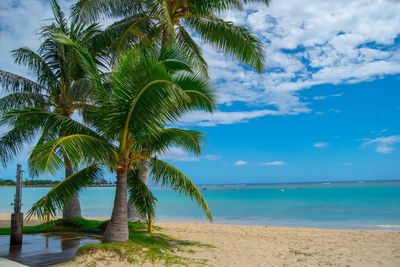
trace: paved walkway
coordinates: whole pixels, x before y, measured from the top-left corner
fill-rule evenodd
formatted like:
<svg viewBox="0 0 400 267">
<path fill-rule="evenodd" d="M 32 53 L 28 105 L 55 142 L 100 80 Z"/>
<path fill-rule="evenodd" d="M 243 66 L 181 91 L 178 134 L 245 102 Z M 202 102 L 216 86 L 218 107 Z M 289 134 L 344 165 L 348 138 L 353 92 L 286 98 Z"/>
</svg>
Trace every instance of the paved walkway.
<svg viewBox="0 0 400 267">
<path fill-rule="evenodd" d="M 0 258 L 0 267 L 26 267 L 26 265 L 23 265 L 19 263 L 3 258 Z"/>
</svg>

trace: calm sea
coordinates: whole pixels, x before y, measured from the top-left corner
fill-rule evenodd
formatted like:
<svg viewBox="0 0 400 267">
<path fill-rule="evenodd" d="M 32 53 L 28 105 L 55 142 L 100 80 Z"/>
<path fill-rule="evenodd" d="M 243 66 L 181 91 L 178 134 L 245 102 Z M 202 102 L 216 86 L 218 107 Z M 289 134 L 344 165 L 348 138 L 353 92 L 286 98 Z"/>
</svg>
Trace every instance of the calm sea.
<svg viewBox="0 0 400 267">
<path fill-rule="evenodd" d="M 400 230 L 400 181 L 395 182 L 319 183 L 268 185 L 229 185 L 201 186 L 202 191 L 209 205 L 216 223 L 281 226 L 297 226 L 348 229 L 377 229 Z M 201 209 L 187 197 L 182 196 L 171 190 L 153 187 L 153 191 L 158 200 L 157 214 L 156 219 L 160 220 L 199 221 L 206 221 Z M 81 199 L 83 216 L 110 216 L 115 188 L 99 188 L 90 188 L 81 193 Z M 28 210 L 32 204 L 47 192 L 50 188 L 23 188 L 23 210 Z M 0 188 L 0 212 L 12 212 L 11 204 L 15 188 Z"/>
</svg>

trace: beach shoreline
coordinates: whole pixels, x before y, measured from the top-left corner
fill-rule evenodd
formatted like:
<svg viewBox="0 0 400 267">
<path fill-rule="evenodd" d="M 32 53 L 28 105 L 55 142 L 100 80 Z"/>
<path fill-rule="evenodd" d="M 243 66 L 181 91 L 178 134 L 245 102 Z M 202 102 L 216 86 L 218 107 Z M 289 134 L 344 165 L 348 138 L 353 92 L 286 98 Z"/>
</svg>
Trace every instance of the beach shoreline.
<svg viewBox="0 0 400 267">
<path fill-rule="evenodd" d="M 178 239 L 195 241 L 210 245 L 209 248 L 195 248 L 190 252 L 176 252 L 183 256 L 206 260 L 206 266 L 379 266 L 400 266 L 400 232 L 391 231 L 326 229 L 299 227 L 280 227 L 260 226 L 216 224 L 197 222 L 160 221 L 155 224 L 161 228 L 163 233 Z M 111 266 L 103 252 L 87 255 L 79 255 L 71 261 L 60 265 L 65 267 L 84 266 L 96 261 L 97 266 Z M 0 227 L 8 227 L 10 214 L 0 212 Z M 124 266 L 124 259 L 116 260 L 110 258 L 112 266 Z M 40 222 L 32 219 L 28 225 L 33 225 Z M 104 220 L 108 218 L 92 218 L 90 219 L 99 219 Z"/>
<path fill-rule="evenodd" d="M 243 221 L 230 221 L 228 220 L 215 222 L 211 223 L 205 219 L 190 219 L 186 218 L 178 219 L 167 219 L 156 219 L 155 222 L 156 225 L 161 224 L 186 224 L 207 225 L 211 224 L 216 225 L 226 226 L 263 227 L 278 228 L 287 229 L 307 229 L 341 231 L 366 231 L 389 232 L 400 232 L 400 225 L 382 225 L 378 229 L 377 225 L 371 225 L 370 228 L 360 227 L 347 228 L 331 226 L 330 227 L 303 225 L 287 225 L 271 224 L 251 223 L 247 223 Z M 11 213 L 0 212 L 0 227 L 9 227 L 10 223 Z M 35 218 L 31 218 L 29 221 L 25 218 L 28 216 L 24 213 L 24 226 L 34 226 L 45 222 Z M 82 216 L 85 218 L 91 220 L 100 220 L 104 221 L 110 219 L 110 217 L 104 216 Z M 57 217 L 53 219 L 61 218 L 62 217 Z"/>
</svg>

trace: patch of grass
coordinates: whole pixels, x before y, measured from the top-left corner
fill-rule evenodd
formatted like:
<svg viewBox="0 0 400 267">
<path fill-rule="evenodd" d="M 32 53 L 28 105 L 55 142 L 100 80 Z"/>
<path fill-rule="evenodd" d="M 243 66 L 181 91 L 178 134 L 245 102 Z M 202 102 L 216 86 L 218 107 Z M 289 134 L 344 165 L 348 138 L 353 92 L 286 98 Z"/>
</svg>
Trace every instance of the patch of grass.
<svg viewBox="0 0 400 267">
<path fill-rule="evenodd" d="M 63 219 L 59 219 L 46 223 L 34 226 L 27 226 L 23 227 L 23 233 L 26 234 L 38 233 L 51 232 L 72 232 L 95 233 L 101 233 L 100 230 L 101 225 L 105 223 L 104 221 L 93 220 L 89 220 L 79 217 L 72 217 L 74 218 Z M 0 235 L 10 235 L 10 227 L 6 228 L 0 228 Z"/>
<path fill-rule="evenodd" d="M 148 261 L 153 263 L 161 262 L 167 266 L 173 265 L 186 266 L 195 262 L 198 266 L 206 264 L 203 260 L 196 260 L 177 255 L 175 252 L 180 251 L 184 251 L 189 252 L 192 246 L 212 248 L 211 245 L 185 240 L 179 240 L 168 236 L 162 233 L 156 233 L 150 234 L 146 229 L 146 225 L 139 222 L 129 222 L 129 241 L 125 243 L 106 243 L 85 245 L 79 249 L 78 253 L 81 254 L 91 253 L 97 251 L 105 251 L 110 252 L 121 259 L 127 260 L 128 262 L 141 264 Z M 158 227 L 156 230 L 160 231 L 162 229 Z"/>
<path fill-rule="evenodd" d="M 204 244 L 197 242 L 185 240 L 178 240 L 162 233 L 161 227 L 155 227 L 156 233 L 150 234 L 147 230 L 146 224 L 139 222 L 129 222 L 129 241 L 124 243 L 105 243 L 85 245 L 79 249 L 78 254 L 84 254 L 96 251 L 103 251 L 110 252 L 117 257 L 132 263 L 136 263 L 141 264 L 149 261 L 153 263 L 160 262 L 168 266 L 173 265 L 186 266 L 194 263 L 198 266 L 205 265 L 206 261 L 188 258 L 179 255 L 175 252 L 183 252 L 194 253 L 193 247 L 213 248 L 213 245 Z M 22 230 L 26 234 L 32 233 L 55 232 L 78 232 L 94 234 L 102 234 L 107 227 L 108 221 L 89 220 L 79 217 L 66 219 L 58 219 L 51 222 L 42 224 L 35 226 L 27 226 Z M 0 235 L 10 235 L 10 228 L 0 228 Z"/>
</svg>

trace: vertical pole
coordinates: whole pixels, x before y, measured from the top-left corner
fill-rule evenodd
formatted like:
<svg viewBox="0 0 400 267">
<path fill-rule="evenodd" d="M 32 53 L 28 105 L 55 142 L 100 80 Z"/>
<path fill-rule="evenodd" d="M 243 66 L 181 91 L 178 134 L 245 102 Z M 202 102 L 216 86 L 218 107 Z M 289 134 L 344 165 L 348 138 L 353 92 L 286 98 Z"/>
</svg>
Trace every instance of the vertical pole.
<svg viewBox="0 0 400 267">
<path fill-rule="evenodd" d="M 22 165 L 18 163 L 17 167 L 16 184 L 16 193 L 14 199 L 14 212 L 11 216 L 11 226 L 10 245 L 21 245 L 22 243 L 23 237 L 22 233 L 23 227 L 23 213 L 21 212 L 22 196 Z"/>
</svg>

